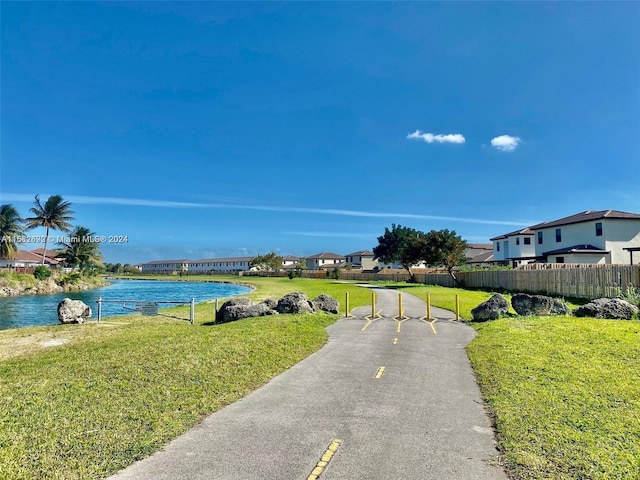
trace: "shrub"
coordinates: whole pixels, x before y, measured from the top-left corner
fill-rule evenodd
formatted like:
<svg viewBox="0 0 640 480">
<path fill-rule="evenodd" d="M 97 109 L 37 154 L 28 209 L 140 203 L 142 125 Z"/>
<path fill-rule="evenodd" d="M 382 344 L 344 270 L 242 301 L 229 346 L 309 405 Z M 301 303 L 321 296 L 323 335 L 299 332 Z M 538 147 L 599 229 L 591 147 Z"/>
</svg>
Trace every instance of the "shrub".
<svg viewBox="0 0 640 480">
<path fill-rule="evenodd" d="M 50 277 L 52 273 L 50 269 L 44 265 L 40 265 L 35 268 L 33 276 L 38 280 L 45 280 Z"/>
<path fill-rule="evenodd" d="M 619 298 L 620 298 L 636 306 L 640 307 L 640 288 L 634 286 L 629 284 L 624 291 L 620 293 Z"/>
</svg>

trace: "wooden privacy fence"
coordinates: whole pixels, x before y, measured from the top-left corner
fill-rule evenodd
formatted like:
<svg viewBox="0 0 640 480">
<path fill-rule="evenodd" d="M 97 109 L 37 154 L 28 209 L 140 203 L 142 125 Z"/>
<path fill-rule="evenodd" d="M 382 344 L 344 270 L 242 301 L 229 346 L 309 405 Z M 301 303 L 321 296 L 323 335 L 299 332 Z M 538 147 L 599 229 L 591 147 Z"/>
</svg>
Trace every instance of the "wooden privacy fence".
<svg viewBox="0 0 640 480">
<path fill-rule="evenodd" d="M 558 267 L 554 264 L 553 268 L 545 267 L 533 269 L 497 270 L 480 270 L 455 273 L 462 287 L 471 288 L 505 290 L 513 292 L 539 293 L 556 296 L 587 298 L 616 297 L 629 286 L 640 288 L 640 265 L 584 265 L 577 267 L 568 263 L 566 267 Z M 409 273 L 364 273 L 341 270 L 339 279 L 361 281 L 380 281 L 403 282 L 409 280 Z M 446 273 L 415 273 L 414 278 L 417 283 L 450 287 L 456 286 L 452 277 Z M 326 271 L 308 271 L 301 272 L 304 278 L 326 278 Z M 244 272 L 243 276 L 257 275 L 268 276 L 286 276 L 286 272 L 275 272 L 267 274 L 263 272 Z"/>
<path fill-rule="evenodd" d="M 640 287 L 640 265 L 594 265 L 589 267 L 573 268 L 559 268 L 539 270 L 475 271 L 458 273 L 458 278 L 466 288 L 480 288 L 503 289 L 514 292 L 544 293 L 550 295 L 587 298 L 608 297 L 615 297 L 625 290 L 629 286 Z"/>
</svg>

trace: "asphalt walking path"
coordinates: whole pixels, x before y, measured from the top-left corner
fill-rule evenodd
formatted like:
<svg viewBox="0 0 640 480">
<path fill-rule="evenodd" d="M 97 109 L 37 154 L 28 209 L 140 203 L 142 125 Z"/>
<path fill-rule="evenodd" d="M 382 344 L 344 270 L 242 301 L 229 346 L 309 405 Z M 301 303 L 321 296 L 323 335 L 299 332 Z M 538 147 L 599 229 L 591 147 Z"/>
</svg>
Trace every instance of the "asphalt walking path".
<svg viewBox="0 0 640 480">
<path fill-rule="evenodd" d="M 431 307 L 431 320 L 426 320 L 426 303 L 413 295 L 401 293 L 401 304 L 396 290 L 373 288 L 377 295 L 376 312 L 381 317 L 371 318 L 371 306 L 354 309 L 352 318 L 343 318 L 328 328 L 329 338 L 327 345 L 248 396 L 217 412 L 149 458 L 136 463 L 110 478 L 114 480 L 136 479 L 198 480 L 202 479 L 245 480 L 262 479 L 285 480 L 483 480 L 508 478 L 502 469 L 495 465 L 496 449 L 493 434 L 464 348 L 476 334 L 473 329 L 454 321 L 454 314 L 445 310 Z"/>
</svg>

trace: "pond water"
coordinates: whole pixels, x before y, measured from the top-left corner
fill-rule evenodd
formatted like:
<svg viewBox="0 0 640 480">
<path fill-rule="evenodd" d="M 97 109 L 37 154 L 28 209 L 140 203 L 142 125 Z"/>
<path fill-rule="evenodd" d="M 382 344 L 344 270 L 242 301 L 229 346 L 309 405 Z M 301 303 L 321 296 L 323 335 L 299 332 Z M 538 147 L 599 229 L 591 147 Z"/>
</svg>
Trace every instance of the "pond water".
<svg viewBox="0 0 640 480">
<path fill-rule="evenodd" d="M 104 300 L 157 301 L 180 301 L 189 302 L 193 297 L 196 303 L 208 300 L 246 294 L 251 289 L 244 286 L 224 283 L 133 280 L 113 280 L 110 286 L 93 290 L 77 292 L 66 292 L 47 295 L 29 295 L 0 298 L 0 330 L 30 326 L 58 324 L 57 305 L 65 298 L 81 300 L 92 308 L 92 320 L 97 320 L 98 309 L 97 301 L 100 296 Z M 122 303 L 102 303 L 102 318 L 133 313 L 123 308 Z M 134 303 L 128 303 L 126 307 L 133 307 Z M 160 304 L 160 308 L 173 306 Z"/>
</svg>

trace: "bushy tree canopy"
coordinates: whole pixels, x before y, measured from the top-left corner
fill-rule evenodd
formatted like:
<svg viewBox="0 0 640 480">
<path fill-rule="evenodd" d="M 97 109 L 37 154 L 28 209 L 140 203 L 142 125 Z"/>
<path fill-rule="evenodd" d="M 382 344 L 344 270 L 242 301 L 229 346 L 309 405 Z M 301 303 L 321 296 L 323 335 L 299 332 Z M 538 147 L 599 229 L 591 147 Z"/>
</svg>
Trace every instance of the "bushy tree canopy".
<svg viewBox="0 0 640 480">
<path fill-rule="evenodd" d="M 421 244 L 424 233 L 411 228 L 393 224 L 391 230 L 385 227 L 385 234 L 377 238 L 379 244 L 373 248 L 374 258 L 378 259 L 384 263 L 398 263 L 410 272 L 410 267 L 421 260 Z"/>
<path fill-rule="evenodd" d="M 259 255 L 253 258 L 250 264 L 251 267 L 256 269 L 259 271 L 275 271 L 281 269 L 283 264 L 283 258 L 274 252 L 271 252 L 265 255 Z"/>
<path fill-rule="evenodd" d="M 450 231 L 446 229 L 437 231 L 433 230 L 427 233 L 411 228 L 393 224 L 391 230 L 385 227 L 385 233 L 378 238 L 378 245 L 373 250 L 375 258 L 385 263 L 398 262 L 411 273 L 410 267 L 422 261 L 429 265 L 436 266 L 444 266 L 453 277 L 453 268 L 466 262 L 464 253 L 467 243 L 454 231 Z"/>
</svg>

